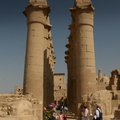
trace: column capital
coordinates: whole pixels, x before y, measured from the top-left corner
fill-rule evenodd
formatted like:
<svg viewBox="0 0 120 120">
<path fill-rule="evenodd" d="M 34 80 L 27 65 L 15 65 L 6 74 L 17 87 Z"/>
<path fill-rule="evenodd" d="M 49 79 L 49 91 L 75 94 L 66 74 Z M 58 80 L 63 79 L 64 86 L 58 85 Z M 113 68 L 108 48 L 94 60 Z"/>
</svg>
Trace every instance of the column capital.
<svg viewBox="0 0 120 120">
<path fill-rule="evenodd" d="M 92 4 L 91 0 L 75 0 L 74 3 L 74 5 L 80 7 L 87 6 Z"/>
<path fill-rule="evenodd" d="M 46 5 L 42 5 L 42 6 L 38 4 L 39 5 L 34 6 L 32 5 L 28 5 L 24 11 L 23 10 L 23 14 L 27 17 L 28 12 L 34 11 L 37 10 L 35 11 L 43 10 L 44 13 L 49 14 L 50 10 L 51 10 L 50 7 L 51 6 Z"/>
<path fill-rule="evenodd" d="M 31 5 L 35 6 L 40 5 L 46 5 L 47 4 L 46 0 L 29 0 L 28 4 Z"/>
</svg>

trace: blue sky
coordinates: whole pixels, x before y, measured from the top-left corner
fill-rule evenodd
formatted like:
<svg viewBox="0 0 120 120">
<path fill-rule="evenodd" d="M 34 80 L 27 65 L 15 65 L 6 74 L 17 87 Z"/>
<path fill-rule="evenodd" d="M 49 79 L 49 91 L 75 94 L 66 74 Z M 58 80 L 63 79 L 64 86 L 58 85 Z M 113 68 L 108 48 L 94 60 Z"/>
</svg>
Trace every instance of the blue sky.
<svg viewBox="0 0 120 120">
<path fill-rule="evenodd" d="M 13 92 L 15 85 L 22 86 L 23 82 L 24 65 L 25 53 L 26 39 L 27 29 L 26 22 L 26 18 L 22 13 L 27 5 L 28 0 L 8 0 L 7 2 L 4 0 L 0 0 L 0 93 L 8 93 Z M 92 0 L 94 8 L 95 8 L 95 19 L 94 24 L 95 22 L 94 31 L 95 50 L 96 66 L 96 74 L 99 68 L 103 70 L 103 74 L 108 75 L 109 75 L 112 70 L 120 68 L 120 52 L 119 54 L 120 48 L 120 0 Z M 52 36 L 55 52 L 56 59 L 55 72 L 62 72 L 67 73 L 67 67 L 65 62 L 64 61 L 65 52 L 67 49 L 65 46 L 68 42 L 67 36 L 68 37 L 70 32 L 67 27 L 71 24 L 71 14 L 68 8 L 72 8 L 74 0 L 48 0 L 48 3 L 51 7 L 51 11 L 49 15 L 50 17 L 50 22 L 52 26 Z"/>
</svg>

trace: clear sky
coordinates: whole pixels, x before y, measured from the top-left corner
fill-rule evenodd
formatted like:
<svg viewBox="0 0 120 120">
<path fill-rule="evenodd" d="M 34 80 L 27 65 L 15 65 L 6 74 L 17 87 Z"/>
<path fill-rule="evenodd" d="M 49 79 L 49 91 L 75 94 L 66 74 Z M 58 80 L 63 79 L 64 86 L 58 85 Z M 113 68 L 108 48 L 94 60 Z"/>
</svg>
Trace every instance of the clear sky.
<svg viewBox="0 0 120 120">
<path fill-rule="evenodd" d="M 24 63 L 25 55 L 26 37 L 27 31 L 26 18 L 22 13 L 27 5 L 28 1 L 29 0 L 0 0 L 0 93 L 8 93 L 13 92 L 15 86 L 22 86 L 23 84 Z M 96 74 L 98 70 L 98 69 L 102 69 L 104 75 L 110 75 L 110 72 L 115 69 L 119 69 L 120 67 L 120 52 L 119 54 L 120 48 L 120 0 L 92 0 L 94 8 L 95 8 L 95 19 L 94 24 L 95 22 L 94 31 L 95 50 L 96 66 Z M 64 61 L 65 52 L 67 49 L 65 46 L 68 42 L 67 36 L 68 37 L 70 32 L 67 27 L 71 24 L 71 14 L 69 10 L 69 8 L 73 7 L 74 0 L 48 0 L 48 3 L 51 7 L 50 18 L 50 22 L 52 26 L 52 35 L 55 53 L 56 59 L 55 72 L 59 73 L 57 72 L 67 73 L 67 67 L 65 62 Z"/>
</svg>

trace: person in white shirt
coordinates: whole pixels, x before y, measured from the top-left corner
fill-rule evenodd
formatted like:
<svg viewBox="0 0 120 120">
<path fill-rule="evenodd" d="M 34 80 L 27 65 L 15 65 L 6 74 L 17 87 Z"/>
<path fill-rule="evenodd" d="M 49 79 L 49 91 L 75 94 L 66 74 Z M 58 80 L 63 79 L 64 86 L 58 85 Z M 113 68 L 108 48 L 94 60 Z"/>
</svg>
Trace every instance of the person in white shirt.
<svg viewBox="0 0 120 120">
<path fill-rule="evenodd" d="M 83 108 L 84 110 L 81 115 L 82 115 L 82 120 L 89 120 L 89 111 L 86 105 L 83 105 Z"/>
<path fill-rule="evenodd" d="M 95 110 L 94 117 L 95 120 L 102 120 L 102 112 L 99 106 L 97 105 Z"/>
</svg>

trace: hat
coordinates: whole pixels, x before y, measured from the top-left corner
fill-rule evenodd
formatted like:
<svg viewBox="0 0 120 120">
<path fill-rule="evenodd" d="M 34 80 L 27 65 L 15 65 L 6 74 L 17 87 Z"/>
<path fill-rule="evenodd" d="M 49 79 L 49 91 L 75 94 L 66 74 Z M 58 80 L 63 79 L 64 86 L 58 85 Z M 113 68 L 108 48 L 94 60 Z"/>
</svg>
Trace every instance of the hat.
<svg viewBox="0 0 120 120">
<path fill-rule="evenodd" d="M 54 105 L 56 104 L 52 103 L 47 106 L 54 108 L 56 106 Z"/>
<path fill-rule="evenodd" d="M 55 107 L 55 104 L 53 103 L 50 104 L 54 107 Z"/>
</svg>

